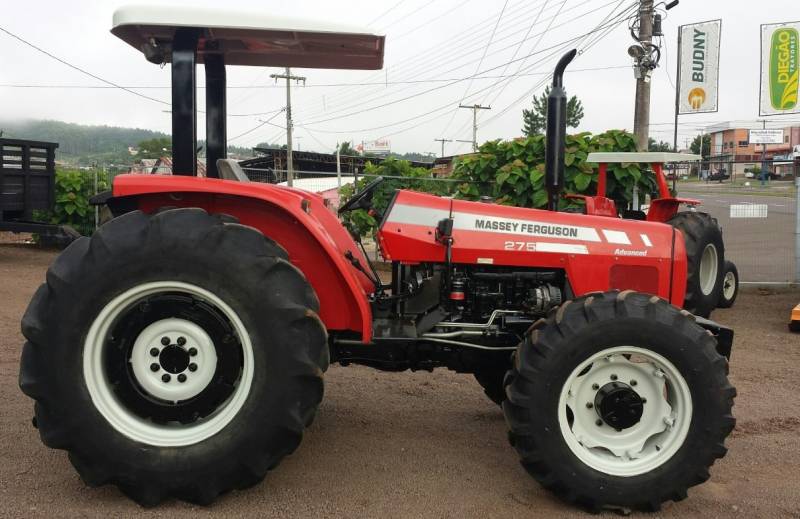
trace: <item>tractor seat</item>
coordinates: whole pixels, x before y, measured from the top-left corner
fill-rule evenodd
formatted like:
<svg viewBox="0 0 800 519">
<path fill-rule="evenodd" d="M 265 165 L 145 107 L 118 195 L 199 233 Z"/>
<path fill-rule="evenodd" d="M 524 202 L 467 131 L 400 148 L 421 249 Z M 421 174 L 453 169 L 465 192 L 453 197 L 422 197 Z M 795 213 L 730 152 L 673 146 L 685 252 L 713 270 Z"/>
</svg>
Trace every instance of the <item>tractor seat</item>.
<svg viewBox="0 0 800 519">
<path fill-rule="evenodd" d="M 232 159 L 218 159 L 216 163 L 220 179 L 244 182 L 249 182 L 249 179 L 238 162 Z"/>
</svg>

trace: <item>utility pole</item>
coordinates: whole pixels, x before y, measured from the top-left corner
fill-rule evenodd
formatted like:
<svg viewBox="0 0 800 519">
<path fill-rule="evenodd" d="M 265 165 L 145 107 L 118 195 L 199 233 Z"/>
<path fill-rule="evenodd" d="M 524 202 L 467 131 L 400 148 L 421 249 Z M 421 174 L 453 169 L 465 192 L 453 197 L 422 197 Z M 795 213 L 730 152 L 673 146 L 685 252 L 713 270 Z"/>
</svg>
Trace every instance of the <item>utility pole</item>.
<svg viewBox="0 0 800 519">
<path fill-rule="evenodd" d="M 489 110 L 492 108 L 489 106 L 482 106 L 478 104 L 470 105 L 461 105 L 460 103 L 459 108 L 467 108 L 473 110 L 473 141 L 472 139 L 473 147 L 473 151 L 478 151 L 477 138 L 477 110 Z"/>
<path fill-rule="evenodd" d="M 304 77 L 291 75 L 289 67 L 285 67 L 285 74 L 271 74 L 270 77 L 274 79 L 286 79 L 286 93 L 287 97 L 286 112 L 287 147 L 287 185 L 292 188 L 293 182 L 293 168 L 292 145 L 292 135 L 293 127 L 291 111 L 291 100 L 290 87 L 292 79 L 298 82 L 302 81 L 305 85 L 306 78 Z"/>
<path fill-rule="evenodd" d="M 640 71 L 637 77 L 635 100 L 634 129 L 637 145 L 637 151 L 647 151 L 648 146 L 650 111 L 650 93 L 651 89 L 649 73 L 645 73 L 644 67 L 639 63 Z M 639 29 L 638 40 L 645 48 L 649 48 L 652 43 L 652 33 L 654 9 L 654 0 L 640 0 L 639 15 Z"/>
<path fill-rule="evenodd" d="M 445 156 L 444 155 L 444 147 L 446 142 L 453 142 L 453 140 L 452 139 L 436 138 L 438 139 L 434 139 L 434 141 L 441 142 L 441 157 Z"/>
</svg>

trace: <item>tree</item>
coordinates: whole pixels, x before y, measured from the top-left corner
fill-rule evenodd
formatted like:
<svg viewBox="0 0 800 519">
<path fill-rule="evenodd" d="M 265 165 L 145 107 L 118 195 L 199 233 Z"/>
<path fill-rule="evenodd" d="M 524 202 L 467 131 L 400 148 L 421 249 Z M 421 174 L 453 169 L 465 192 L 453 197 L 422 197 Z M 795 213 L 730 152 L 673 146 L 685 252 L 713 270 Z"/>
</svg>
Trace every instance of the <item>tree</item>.
<svg viewBox="0 0 800 519">
<path fill-rule="evenodd" d="M 653 152 L 671 152 L 675 151 L 673 147 L 668 143 L 664 141 L 657 141 L 652 138 L 648 138 L 648 151 Z"/>
<path fill-rule="evenodd" d="M 710 134 L 703 134 L 695 137 L 690 146 L 690 149 L 692 153 L 700 155 L 704 158 L 706 158 L 710 155 L 711 151 Z M 702 138 L 702 150 L 701 147 L 701 136 Z"/>
<path fill-rule="evenodd" d="M 522 130 L 525 136 L 530 136 L 544 134 L 546 129 L 547 111 L 547 99 L 550 93 L 550 86 L 547 86 L 544 91 L 540 96 L 533 95 L 532 106 L 531 110 L 523 109 L 523 120 L 524 126 Z M 567 108 L 567 126 L 573 128 L 578 126 L 584 115 L 581 101 L 575 95 L 568 99 Z"/>
<path fill-rule="evenodd" d="M 139 151 L 136 158 L 149 159 L 158 158 L 171 155 L 171 151 L 172 145 L 170 137 L 160 137 L 142 141 L 137 146 Z"/>
<path fill-rule="evenodd" d="M 254 148 L 269 149 L 282 149 L 286 146 L 281 144 L 265 142 L 260 142 L 254 146 Z"/>
<path fill-rule="evenodd" d="M 351 142 L 347 141 L 340 143 L 339 150 L 340 155 L 353 156 L 357 156 L 361 154 L 355 150 L 352 146 Z"/>
</svg>

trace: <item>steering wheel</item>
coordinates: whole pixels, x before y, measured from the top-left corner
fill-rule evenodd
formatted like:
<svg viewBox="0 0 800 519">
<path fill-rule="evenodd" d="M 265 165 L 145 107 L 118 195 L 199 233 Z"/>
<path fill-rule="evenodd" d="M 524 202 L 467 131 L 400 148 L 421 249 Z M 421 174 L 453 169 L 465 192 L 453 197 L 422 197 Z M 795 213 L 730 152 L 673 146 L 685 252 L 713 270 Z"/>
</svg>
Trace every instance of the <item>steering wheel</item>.
<svg viewBox="0 0 800 519">
<path fill-rule="evenodd" d="M 366 186 L 364 189 L 357 193 L 338 209 L 339 214 L 357 209 L 364 209 L 368 207 L 374 193 L 374 191 L 378 186 L 384 180 L 382 176 L 378 176 Z"/>
</svg>

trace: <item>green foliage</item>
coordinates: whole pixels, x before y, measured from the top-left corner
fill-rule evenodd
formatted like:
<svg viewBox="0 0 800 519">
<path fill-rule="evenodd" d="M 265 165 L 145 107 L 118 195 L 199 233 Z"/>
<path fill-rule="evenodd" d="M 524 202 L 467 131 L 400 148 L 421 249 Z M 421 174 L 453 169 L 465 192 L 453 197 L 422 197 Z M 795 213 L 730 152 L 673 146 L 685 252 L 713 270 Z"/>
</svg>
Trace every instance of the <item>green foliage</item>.
<svg viewBox="0 0 800 519">
<path fill-rule="evenodd" d="M 67 170 L 58 169 L 55 175 L 55 205 L 52 211 L 40 212 L 35 216 L 38 220 L 53 224 L 68 224 L 82 234 L 89 235 L 94 231 L 94 208 L 89 203 L 89 198 L 95 194 L 109 188 L 106 173 L 97 170 L 98 180 L 96 192 L 94 188 L 94 171 Z"/>
<path fill-rule="evenodd" d="M 107 126 L 97 126 L 83 125 L 52 120 L 0 120 L 0 128 L 4 129 L 4 137 L 10 138 L 28 139 L 59 143 L 56 153 L 57 160 L 67 162 L 71 164 L 88 166 L 94 163 L 105 165 L 112 163 L 130 165 L 135 158 L 128 153 L 128 147 L 145 140 L 168 136 L 164 133 L 144 129 Z"/>
<path fill-rule="evenodd" d="M 490 141 L 483 144 L 476 153 L 465 157 L 458 162 L 453 173 L 453 178 L 466 181 L 458 185 L 457 196 L 471 200 L 477 200 L 482 196 L 492 196 L 497 203 L 522 207 L 541 208 L 546 207 L 547 195 L 544 185 L 545 157 L 545 138 L 542 134 L 510 141 Z M 581 133 L 567 136 L 565 144 L 565 193 L 595 195 L 597 184 L 596 165 L 585 162 L 589 152 L 636 151 L 635 138 L 629 133 L 618 130 L 611 130 L 601 134 Z M 644 175 L 639 164 L 608 164 L 606 196 L 614 200 L 619 207 L 625 207 L 632 199 L 633 184 L 638 184 L 641 200 L 645 194 L 656 191 L 654 175 Z M 562 208 L 578 204 L 562 198 L 560 203 Z"/>
<path fill-rule="evenodd" d="M 357 156 L 361 154 L 352 147 L 352 142 L 346 141 L 339 144 L 339 151 L 340 155 L 349 156 Z"/>
<path fill-rule="evenodd" d="M 711 153 L 711 149 L 710 134 L 702 134 L 696 136 L 690 145 L 690 149 L 692 153 L 701 155 L 703 158 L 707 158 Z"/>
<path fill-rule="evenodd" d="M 254 146 L 254 148 L 267 149 L 286 149 L 287 146 L 285 144 L 283 145 L 275 143 L 264 142 L 260 142 Z M 230 145 L 229 148 L 230 150 Z"/>
<path fill-rule="evenodd" d="M 657 141 L 651 137 L 648 140 L 648 151 L 653 152 L 671 152 L 675 151 L 672 145 L 664 141 Z"/>
<path fill-rule="evenodd" d="M 165 156 L 170 156 L 172 147 L 171 138 L 169 137 L 159 137 L 140 142 L 137 146 L 138 150 L 137 159 L 156 159 Z"/>
<path fill-rule="evenodd" d="M 547 86 L 542 94 L 538 96 L 533 96 L 531 109 L 523 109 L 523 120 L 524 126 L 522 130 L 525 136 L 532 136 L 545 133 L 547 116 L 547 100 L 550 93 L 550 86 Z M 584 115 L 581 101 L 576 96 L 572 96 L 567 103 L 567 126 L 573 128 L 578 126 Z"/>
<path fill-rule="evenodd" d="M 388 158 L 378 165 L 369 162 L 366 164 L 364 177 L 359 179 L 356 186 L 349 184 L 340 188 L 341 204 L 352 198 L 356 191 L 361 191 L 368 184 L 378 176 L 384 176 L 384 180 L 375 191 L 372 200 L 372 209 L 381 216 L 386 209 L 395 191 L 401 189 L 424 192 L 440 195 L 447 195 L 454 187 L 453 182 L 437 180 L 431 180 L 431 171 L 425 168 L 412 167 L 408 161 Z M 341 215 L 345 225 L 356 231 L 360 236 L 371 235 L 376 229 L 380 219 L 369 214 L 366 210 L 358 209 Z"/>
</svg>

